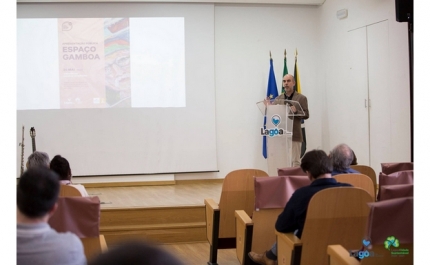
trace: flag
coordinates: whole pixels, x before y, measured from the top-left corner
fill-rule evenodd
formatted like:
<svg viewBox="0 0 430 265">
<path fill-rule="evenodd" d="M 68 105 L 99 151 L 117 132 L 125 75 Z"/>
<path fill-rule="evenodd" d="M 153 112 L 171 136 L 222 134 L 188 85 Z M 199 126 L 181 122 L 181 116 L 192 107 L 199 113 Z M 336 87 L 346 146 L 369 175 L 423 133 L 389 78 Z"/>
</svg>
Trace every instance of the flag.
<svg viewBox="0 0 430 265">
<path fill-rule="evenodd" d="M 275 76 L 273 68 L 273 61 L 270 54 L 270 65 L 268 83 L 266 98 L 274 99 L 278 96 L 278 92 L 276 82 Z M 262 152 L 265 159 L 267 159 L 267 151 L 266 136 L 263 136 L 263 148 Z M 263 126 L 265 130 L 266 128 L 266 114 L 264 117 L 264 122 Z"/>
<path fill-rule="evenodd" d="M 297 54 L 298 56 L 297 49 L 296 48 L 295 62 L 294 71 L 294 75 L 296 83 L 295 87 L 294 85 L 294 90 L 298 92 L 299 93 L 301 93 L 301 86 L 300 82 L 299 71 L 297 61 Z M 305 130 L 304 121 L 302 118 L 301 123 L 302 125 L 303 123 L 302 129 L 301 127 L 302 131 L 303 141 L 301 147 L 301 153 L 300 158 L 301 156 L 302 158 L 306 151 L 306 135 Z"/>
<path fill-rule="evenodd" d="M 297 49 L 296 51 L 295 62 L 294 71 L 294 75 L 296 83 L 294 87 L 294 90 L 298 92 L 299 93 L 301 93 L 301 87 L 300 83 L 299 72 L 297 62 Z"/>
<path fill-rule="evenodd" d="M 284 65 L 282 78 L 286 75 L 288 74 L 287 63 L 286 52 L 286 48 L 284 51 Z M 282 94 L 285 93 L 284 86 L 283 88 L 283 84 L 281 81 L 281 92 Z"/>
</svg>

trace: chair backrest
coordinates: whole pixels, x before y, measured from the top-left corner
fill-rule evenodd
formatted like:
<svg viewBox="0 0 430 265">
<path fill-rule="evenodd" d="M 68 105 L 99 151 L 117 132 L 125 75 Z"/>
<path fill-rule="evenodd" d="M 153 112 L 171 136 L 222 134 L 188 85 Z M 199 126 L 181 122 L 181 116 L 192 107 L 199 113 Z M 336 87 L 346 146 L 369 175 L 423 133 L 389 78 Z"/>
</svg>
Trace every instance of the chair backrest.
<svg viewBox="0 0 430 265">
<path fill-rule="evenodd" d="M 370 240 L 372 247 L 369 251 L 373 252 L 371 257 L 364 258 L 361 263 L 363 265 L 379 265 L 383 264 L 398 265 L 413 265 L 413 197 L 405 197 L 403 198 L 394 199 L 370 203 L 370 211 L 367 226 L 366 238 Z"/>
<path fill-rule="evenodd" d="M 248 264 L 250 261 L 247 255 L 249 251 L 260 253 L 270 248 L 276 240 L 276 236 L 274 232 L 274 228 L 277 218 L 284 208 L 287 202 L 295 191 L 298 188 L 309 185 L 311 182 L 307 176 L 275 176 L 266 178 L 255 178 L 255 209 L 252 214 L 252 220 L 249 215 L 239 218 L 238 216 L 242 216 L 242 212 L 236 216 L 241 220 L 236 222 L 236 230 L 237 234 L 236 241 L 236 254 L 240 264 Z"/>
<path fill-rule="evenodd" d="M 261 209 L 265 209 L 284 208 L 287 202 L 295 191 L 299 188 L 310 185 L 311 183 L 310 179 L 306 176 L 274 176 L 272 177 L 255 179 L 255 210 L 258 211 Z"/>
<path fill-rule="evenodd" d="M 60 187 L 60 192 L 59 196 L 62 197 L 82 197 L 82 195 L 80 191 L 76 188 L 72 186 L 68 185 L 61 184 Z"/>
<path fill-rule="evenodd" d="M 386 185 L 381 187 L 379 200 L 381 201 L 386 200 L 399 198 L 408 197 L 413 197 L 413 184 L 401 184 L 397 185 Z"/>
<path fill-rule="evenodd" d="M 373 182 L 367 175 L 355 173 L 352 173 L 348 174 L 340 174 L 333 176 L 338 182 L 344 183 L 348 183 L 355 187 L 361 188 L 367 191 L 372 197 L 373 201 L 375 201 L 375 192 Z"/>
<path fill-rule="evenodd" d="M 365 165 L 351 165 L 350 168 L 351 168 L 358 171 L 363 174 L 368 176 L 372 180 L 374 184 L 374 188 L 375 194 L 376 196 L 377 190 L 377 180 L 376 173 L 372 167 Z"/>
<path fill-rule="evenodd" d="M 277 218 L 294 192 L 299 188 L 310 185 L 311 182 L 307 176 L 273 176 L 275 177 L 263 178 L 255 178 L 255 209 L 252 216 L 254 226 L 253 231 L 253 236 L 251 250 L 258 253 L 263 252 L 271 247 L 276 240 L 276 236 L 274 232 L 274 228 Z"/>
<path fill-rule="evenodd" d="M 301 239 L 302 243 L 301 260 L 301 264 L 312 264 L 325 265 L 329 263 L 326 254 L 327 246 L 333 244 L 341 244 L 347 249 L 353 249 L 357 242 L 361 242 L 366 226 L 369 211 L 367 203 L 373 202 L 369 193 L 360 188 L 350 187 L 341 187 L 337 188 L 330 188 L 317 192 L 310 201 L 307 212 L 306 219 Z"/>
<path fill-rule="evenodd" d="M 278 168 L 278 176 L 303 176 L 301 175 L 306 176 L 308 175 L 300 168 L 302 167 L 288 167 L 284 168 Z"/>
<path fill-rule="evenodd" d="M 49 220 L 50 226 L 58 232 L 72 232 L 81 238 L 92 237 L 99 237 L 100 209 L 100 199 L 96 196 L 94 197 L 60 197 L 58 200 L 58 208 Z"/>
<path fill-rule="evenodd" d="M 403 171 L 400 171 L 389 174 L 380 173 L 379 176 L 379 186 L 390 185 L 409 184 L 413 184 L 413 177 L 414 173 L 413 170 L 407 170 Z"/>
<path fill-rule="evenodd" d="M 381 172 L 379 175 L 379 185 L 378 200 L 380 200 L 380 195 L 382 187 L 388 185 L 394 185 L 409 184 L 413 184 L 413 170 L 407 170 L 403 171 L 399 171 L 392 173 L 388 175 Z"/>
<path fill-rule="evenodd" d="M 101 236 L 99 233 L 100 215 L 100 199 L 95 195 L 94 197 L 60 197 L 58 200 L 58 208 L 48 222 L 52 228 L 58 232 L 71 232 L 77 235 L 81 240 L 84 246 L 84 249 L 87 260 L 101 252 L 106 248 L 106 243 L 100 242 Z"/>
<path fill-rule="evenodd" d="M 254 183 L 254 177 L 268 177 L 267 173 L 261 170 L 255 169 L 240 169 L 228 173 L 223 182 L 219 205 L 220 213 L 219 234 L 219 238 L 233 238 L 236 236 L 235 231 L 235 210 L 244 210 L 250 217 L 253 211 L 255 202 Z"/>
<path fill-rule="evenodd" d="M 407 170 L 413 170 L 413 162 L 397 162 L 395 163 L 381 163 L 382 174 L 383 173 L 387 175 L 388 175 L 395 172 Z"/>
</svg>

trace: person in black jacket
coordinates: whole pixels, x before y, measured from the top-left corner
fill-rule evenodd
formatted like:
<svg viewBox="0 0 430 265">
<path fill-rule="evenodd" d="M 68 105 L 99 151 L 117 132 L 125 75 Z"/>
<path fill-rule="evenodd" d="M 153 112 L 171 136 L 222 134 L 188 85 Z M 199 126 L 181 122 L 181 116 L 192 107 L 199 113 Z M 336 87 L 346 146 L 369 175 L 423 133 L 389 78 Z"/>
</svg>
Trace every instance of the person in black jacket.
<svg viewBox="0 0 430 265">
<path fill-rule="evenodd" d="M 306 217 L 307 209 L 309 203 L 313 195 L 322 190 L 328 188 L 347 186 L 352 186 L 349 184 L 343 183 L 339 183 L 333 178 L 331 174 L 333 167 L 331 160 L 323 150 L 313 150 L 306 153 L 301 160 L 301 169 L 307 174 L 311 181 L 311 185 L 297 189 L 287 203 L 282 213 L 279 215 L 275 225 L 277 231 L 284 233 L 294 232 L 297 237 L 300 238 L 302 233 Z M 248 253 L 249 257 L 256 263 L 266 265 L 273 265 L 277 264 L 277 244 L 275 243 L 270 250 L 260 254 L 253 252 Z"/>
</svg>

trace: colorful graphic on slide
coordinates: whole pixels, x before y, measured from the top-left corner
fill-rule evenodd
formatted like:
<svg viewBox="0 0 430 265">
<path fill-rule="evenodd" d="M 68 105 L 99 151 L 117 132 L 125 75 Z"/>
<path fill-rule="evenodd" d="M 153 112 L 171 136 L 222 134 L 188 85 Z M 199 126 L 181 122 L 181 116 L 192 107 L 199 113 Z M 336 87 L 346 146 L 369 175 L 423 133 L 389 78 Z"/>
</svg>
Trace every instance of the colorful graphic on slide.
<svg viewBox="0 0 430 265">
<path fill-rule="evenodd" d="M 58 20 L 59 66 L 60 108 L 104 108 L 106 99 L 104 84 L 105 77 L 104 70 L 105 67 L 104 50 L 103 18 L 65 18 Z"/>
<path fill-rule="evenodd" d="M 107 104 L 111 107 L 131 107 L 131 97 L 130 74 L 130 43 L 129 18 L 106 18 L 104 24 L 104 32 L 105 38 L 104 42 L 105 68 L 105 78 L 106 98 Z"/>
<path fill-rule="evenodd" d="M 129 18 L 67 18 L 58 20 L 58 29 L 60 77 L 60 108 L 94 108 L 117 107 L 131 107 L 130 64 Z"/>
</svg>

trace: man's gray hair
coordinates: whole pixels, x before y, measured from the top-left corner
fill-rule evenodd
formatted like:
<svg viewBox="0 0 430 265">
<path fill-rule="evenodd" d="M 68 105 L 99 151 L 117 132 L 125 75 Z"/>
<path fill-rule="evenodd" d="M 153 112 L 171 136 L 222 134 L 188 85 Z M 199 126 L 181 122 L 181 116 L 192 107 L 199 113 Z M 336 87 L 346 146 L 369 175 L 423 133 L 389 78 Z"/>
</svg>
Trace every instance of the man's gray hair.
<svg viewBox="0 0 430 265">
<path fill-rule="evenodd" d="M 35 167 L 39 167 L 41 166 L 49 168 L 50 162 L 50 160 L 48 154 L 44 152 L 36 151 L 35 150 L 28 158 L 28 163 L 27 167 L 30 168 Z"/>
<path fill-rule="evenodd" d="M 352 150 L 348 145 L 344 144 L 340 144 L 333 148 L 333 149 L 330 154 L 330 158 L 332 159 L 333 167 L 336 170 L 341 171 L 345 170 L 349 168 L 353 160 L 354 156 Z"/>
</svg>

